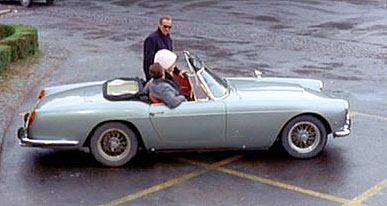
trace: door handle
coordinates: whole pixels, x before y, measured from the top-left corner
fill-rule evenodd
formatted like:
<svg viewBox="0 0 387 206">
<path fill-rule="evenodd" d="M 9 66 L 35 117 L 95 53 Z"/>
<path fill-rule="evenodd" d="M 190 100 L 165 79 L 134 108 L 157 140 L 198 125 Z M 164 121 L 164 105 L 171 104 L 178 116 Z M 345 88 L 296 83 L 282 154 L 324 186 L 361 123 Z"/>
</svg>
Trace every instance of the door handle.
<svg viewBox="0 0 387 206">
<path fill-rule="evenodd" d="M 149 115 L 151 116 L 155 116 L 157 114 L 162 114 L 165 112 L 163 111 L 158 111 L 156 112 L 150 112 Z"/>
</svg>

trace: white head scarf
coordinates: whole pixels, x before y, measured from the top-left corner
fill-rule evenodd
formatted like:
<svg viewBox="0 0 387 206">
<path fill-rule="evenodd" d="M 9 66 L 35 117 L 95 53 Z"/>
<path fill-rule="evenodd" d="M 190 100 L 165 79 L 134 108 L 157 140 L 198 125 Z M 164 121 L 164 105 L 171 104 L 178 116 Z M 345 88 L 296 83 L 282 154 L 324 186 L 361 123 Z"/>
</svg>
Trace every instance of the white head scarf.
<svg viewBox="0 0 387 206">
<path fill-rule="evenodd" d="M 161 49 L 163 50 L 160 50 L 155 54 L 154 63 L 158 63 L 165 69 L 167 69 L 171 67 L 175 63 L 177 59 L 177 55 L 174 53 L 166 49 Z"/>
</svg>

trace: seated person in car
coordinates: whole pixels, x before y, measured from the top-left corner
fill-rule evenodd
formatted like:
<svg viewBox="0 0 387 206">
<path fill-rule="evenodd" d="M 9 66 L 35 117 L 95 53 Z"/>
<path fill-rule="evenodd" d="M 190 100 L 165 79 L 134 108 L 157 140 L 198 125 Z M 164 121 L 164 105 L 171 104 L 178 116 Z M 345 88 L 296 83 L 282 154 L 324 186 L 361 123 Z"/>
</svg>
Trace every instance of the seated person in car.
<svg viewBox="0 0 387 206">
<path fill-rule="evenodd" d="M 164 104 L 170 108 L 174 108 L 181 104 L 182 102 L 186 100 L 186 98 L 182 95 L 180 95 L 179 89 L 178 85 L 171 80 L 165 78 L 165 72 L 162 66 L 158 63 L 154 63 L 154 64 L 150 66 L 150 68 L 149 73 L 153 80 L 150 82 L 149 89 L 149 96 L 151 100 L 153 103 L 160 102 L 164 103 Z"/>
<path fill-rule="evenodd" d="M 191 87 L 185 75 L 187 72 L 187 70 L 179 70 L 176 65 L 177 58 L 178 58 L 176 54 L 166 49 L 161 49 L 163 50 L 160 50 L 155 54 L 154 63 L 159 63 L 165 70 L 165 79 L 169 79 L 170 80 L 175 84 L 177 85 L 178 89 L 183 96 L 189 97 L 190 91 L 191 91 Z"/>
</svg>

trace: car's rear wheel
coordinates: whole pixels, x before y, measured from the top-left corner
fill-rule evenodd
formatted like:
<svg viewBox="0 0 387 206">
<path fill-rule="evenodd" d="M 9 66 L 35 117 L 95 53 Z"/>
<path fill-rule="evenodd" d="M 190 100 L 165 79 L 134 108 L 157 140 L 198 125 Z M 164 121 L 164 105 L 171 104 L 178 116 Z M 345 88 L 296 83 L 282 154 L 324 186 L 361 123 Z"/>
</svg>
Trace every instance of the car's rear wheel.
<svg viewBox="0 0 387 206">
<path fill-rule="evenodd" d="M 31 0 L 20 0 L 20 4 L 25 7 L 27 7 L 31 6 L 31 2 L 32 4 Z"/>
<path fill-rule="evenodd" d="M 324 148 L 326 144 L 328 139 L 326 129 L 323 123 L 317 118 L 313 116 L 309 115 L 304 115 L 295 118 L 288 123 L 283 130 L 281 135 L 282 145 L 288 154 L 290 154 L 292 157 L 304 159 L 305 158 L 311 158 L 319 154 Z"/>
<path fill-rule="evenodd" d="M 136 153 L 137 152 L 138 144 L 136 136 L 134 132 L 124 124 L 116 122 L 110 122 L 112 123 L 107 123 L 100 126 L 96 129 L 90 141 L 90 149 L 95 159 L 101 163 L 107 166 L 116 167 L 122 166 L 129 162 Z"/>
</svg>

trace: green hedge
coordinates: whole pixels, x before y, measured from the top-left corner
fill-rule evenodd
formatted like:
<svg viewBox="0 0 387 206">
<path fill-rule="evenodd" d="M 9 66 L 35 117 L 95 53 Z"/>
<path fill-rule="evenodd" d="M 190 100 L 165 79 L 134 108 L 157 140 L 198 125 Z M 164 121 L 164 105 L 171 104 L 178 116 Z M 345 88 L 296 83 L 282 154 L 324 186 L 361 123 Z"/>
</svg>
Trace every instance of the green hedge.
<svg viewBox="0 0 387 206">
<path fill-rule="evenodd" d="M 1 40 L 11 35 L 15 32 L 15 29 L 13 27 L 6 25 L 4 25 L 0 24 L 0 40 Z"/>
<path fill-rule="evenodd" d="M 5 70 L 10 61 L 15 61 L 18 59 L 22 59 L 30 55 L 35 54 L 38 50 L 38 36 L 37 29 L 34 27 L 26 25 L 14 24 L 0 24 L 0 72 Z"/>
<path fill-rule="evenodd" d="M 10 62 L 11 58 L 11 48 L 8 46 L 4 45 L 0 45 L 0 74 L 4 72 L 5 71 L 7 67 Z"/>
</svg>

